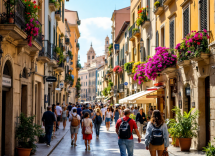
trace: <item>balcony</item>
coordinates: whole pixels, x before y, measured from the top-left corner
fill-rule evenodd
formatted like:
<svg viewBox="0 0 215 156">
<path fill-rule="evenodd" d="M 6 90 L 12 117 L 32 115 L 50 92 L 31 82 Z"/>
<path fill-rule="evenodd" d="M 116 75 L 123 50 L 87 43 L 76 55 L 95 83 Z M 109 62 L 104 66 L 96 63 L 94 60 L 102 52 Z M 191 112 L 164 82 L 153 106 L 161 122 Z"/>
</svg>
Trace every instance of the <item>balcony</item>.
<svg viewBox="0 0 215 156">
<path fill-rule="evenodd" d="M 81 64 L 79 62 L 78 60 L 76 66 L 77 70 L 80 70 L 81 68 Z"/>
<path fill-rule="evenodd" d="M 55 11 L 55 17 L 57 21 L 61 21 L 61 9 L 57 11 Z"/>
<path fill-rule="evenodd" d="M 42 48 L 43 44 L 42 32 L 43 31 L 39 32 L 38 37 L 35 39 L 40 46 L 41 46 Z M 42 24 L 38 21 L 39 24 L 42 30 L 42 28 Z"/>
<path fill-rule="evenodd" d="M 156 15 L 160 15 L 164 10 L 163 4 L 163 0 L 156 0 L 160 2 L 160 4 L 156 6 L 155 5 L 154 11 L 155 16 Z"/>
<path fill-rule="evenodd" d="M 66 46 L 65 46 L 61 43 L 60 42 L 60 46 L 59 46 L 63 52 L 66 50 Z"/>
<path fill-rule="evenodd" d="M 43 44 L 44 44 L 42 48 L 43 49 L 39 51 L 39 55 L 37 59 L 39 61 L 44 63 L 48 63 L 50 61 L 51 57 L 51 43 L 47 40 L 45 40 Z"/>
<path fill-rule="evenodd" d="M 3 2 L 2 0 L 2 4 L 5 3 L 1 8 L 2 9 L 0 13 L 0 34 L 4 37 L 10 37 L 14 39 L 14 40 L 21 41 L 26 39 L 27 38 L 27 34 L 24 32 L 25 24 L 25 6 L 22 0 L 16 0 L 16 3 L 14 4 L 10 4 L 13 2 L 4 0 Z M 10 6 L 10 8 L 7 8 L 7 6 Z"/>
<path fill-rule="evenodd" d="M 68 45 L 69 45 L 70 41 L 70 39 L 69 38 L 65 38 L 65 44 Z"/>
<path fill-rule="evenodd" d="M 135 23 L 136 24 L 135 22 L 129 29 L 129 41 L 131 41 L 135 40 L 134 35 L 133 37 L 132 29 L 136 28 L 135 27 Z"/>
<path fill-rule="evenodd" d="M 49 0 L 49 7 L 51 11 L 51 12 L 56 11 L 55 3 L 53 3 Z"/>
<path fill-rule="evenodd" d="M 172 4 L 170 3 L 174 1 L 175 0 L 163 0 L 163 4 L 166 5 Z"/>
<path fill-rule="evenodd" d="M 61 62 L 58 66 L 56 70 L 56 71 L 61 72 L 65 71 L 64 70 L 64 62 Z"/>
<path fill-rule="evenodd" d="M 105 65 L 109 64 L 108 63 L 108 60 L 106 58 L 105 60 Z"/>
<path fill-rule="evenodd" d="M 119 65 L 123 68 L 125 63 L 125 59 L 123 59 L 125 58 L 121 59 Z"/>
<path fill-rule="evenodd" d="M 117 86 L 114 86 L 114 94 L 118 94 L 118 90 Z"/>
<path fill-rule="evenodd" d="M 124 84 L 120 84 L 119 87 L 119 91 L 120 93 L 124 92 Z"/>
<path fill-rule="evenodd" d="M 49 65 L 57 68 L 58 67 L 57 64 L 57 54 L 55 50 L 56 46 L 55 48 L 55 44 L 52 44 L 51 48 L 53 48 L 51 50 L 52 54 L 51 55 L 51 59 L 49 63 L 48 62 Z"/>
<path fill-rule="evenodd" d="M 148 20 L 144 21 L 142 25 L 142 27 L 143 29 L 149 27 L 151 22 L 150 22 L 149 18 Z"/>
<path fill-rule="evenodd" d="M 79 51 L 80 47 L 80 44 L 78 43 L 77 42 L 76 47 Z"/>
<path fill-rule="evenodd" d="M 134 28 L 132 31 L 133 36 L 139 37 L 140 35 L 140 29 L 138 28 Z"/>
</svg>

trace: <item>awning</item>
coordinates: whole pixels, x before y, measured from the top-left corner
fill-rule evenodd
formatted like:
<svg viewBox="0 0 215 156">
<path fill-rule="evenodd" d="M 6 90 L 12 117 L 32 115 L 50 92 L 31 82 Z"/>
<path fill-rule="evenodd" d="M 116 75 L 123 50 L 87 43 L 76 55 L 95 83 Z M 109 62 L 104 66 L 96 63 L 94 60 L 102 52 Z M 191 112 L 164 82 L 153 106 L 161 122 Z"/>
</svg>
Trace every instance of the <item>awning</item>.
<svg viewBox="0 0 215 156">
<path fill-rule="evenodd" d="M 153 93 L 162 88 L 163 88 L 162 86 L 160 87 L 152 87 L 147 89 L 147 90 L 139 92 L 135 94 L 129 96 L 120 100 L 119 99 L 119 103 L 156 103 L 156 98 L 146 98 L 146 95 L 152 94 Z"/>
</svg>

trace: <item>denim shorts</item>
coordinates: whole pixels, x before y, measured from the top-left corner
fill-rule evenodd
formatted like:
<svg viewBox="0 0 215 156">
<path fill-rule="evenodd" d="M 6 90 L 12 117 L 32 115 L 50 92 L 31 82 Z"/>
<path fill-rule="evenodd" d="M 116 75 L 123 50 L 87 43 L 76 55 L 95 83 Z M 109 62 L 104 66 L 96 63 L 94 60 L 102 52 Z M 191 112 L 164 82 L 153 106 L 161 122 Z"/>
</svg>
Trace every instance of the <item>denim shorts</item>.
<svg viewBox="0 0 215 156">
<path fill-rule="evenodd" d="M 106 118 L 106 122 L 110 122 L 111 120 L 111 118 Z"/>
</svg>

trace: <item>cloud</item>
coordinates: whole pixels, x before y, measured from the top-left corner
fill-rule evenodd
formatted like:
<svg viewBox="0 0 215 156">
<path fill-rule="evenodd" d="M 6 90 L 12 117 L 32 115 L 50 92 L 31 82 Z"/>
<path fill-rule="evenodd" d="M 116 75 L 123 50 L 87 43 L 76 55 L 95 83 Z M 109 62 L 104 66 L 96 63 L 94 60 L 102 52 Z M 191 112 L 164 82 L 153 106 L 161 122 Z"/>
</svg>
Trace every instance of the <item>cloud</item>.
<svg viewBox="0 0 215 156">
<path fill-rule="evenodd" d="M 80 47 L 81 45 L 79 53 L 81 59 L 81 63 L 83 66 L 85 61 L 86 63 L 87 59 L 86 57 L 81 57 L 82 56 L 86 56 L 88 50 L 89 50 L 91 43 L 92 42 L 94 50 L 95 50 L 97 56 L 105 54 L 104 53 L 105 39 L 107 35 L 110 37 L 112 21 L 111 20 L 109 17 L 98 17 L 94 18 L 89 18 L 81 20 L 81 24 L 79 28 L 81 35 L 80 39 L 79 37 Z"/>
</svg>

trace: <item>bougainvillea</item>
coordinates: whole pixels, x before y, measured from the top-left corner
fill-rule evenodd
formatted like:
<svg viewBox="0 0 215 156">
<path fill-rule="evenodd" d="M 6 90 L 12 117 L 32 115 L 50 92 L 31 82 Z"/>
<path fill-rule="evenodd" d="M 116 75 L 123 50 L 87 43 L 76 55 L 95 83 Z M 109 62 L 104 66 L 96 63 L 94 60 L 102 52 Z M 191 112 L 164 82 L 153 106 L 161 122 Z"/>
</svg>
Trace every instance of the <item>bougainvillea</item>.
<svg viewBox="0 0 215 156">
<path fill-rule="evenodd" d="M 143 64 L 141 63 L 145 63 L 143 62 L 138 61 L 140 62 L 135 62 L 133 65 L 132 69 L 132 73 L 136 73 L 135 72 L 138 67 L 138 65 Z"/>
<path fill-rule="evenodd" d="M 148 6 L 145 8 L 143 8 L 143 7 L 139 9 L 138 13 L 138 17 L 136 22 L 137 26 L 139 26 L 143 24 L 145 20 L 146 21 L 147 20 L 148 12 Z"/>
<path fill-rule="evenodd" d="M 138 80 L 138 84 L 142 84 L 140 83 L 149 81 L 148 77 L 145 76 L 145 63 L 140 64 L 138 65 L 133 78 L 135 81 Z"/>
<path fill-rule="evenodd" d="M 174 55 L 168 52 L 168 48 L 164 47 L 158 47 L 154 50 L 156 50 L 156 54 L 151 58 L 149 58 L 147 62 L 143 65 L 145 65 L 145 68 L 139 69 L 144 71 L 141 72 L 145 73 L 145 77 L 146 75 L 148 79 L 151 80 L 153 79 L 154 80 L 159 74 L 161 72 L 165 69 L 169 67 L 175 66 L 176 64 L 176 55 Z"/>
<path fill-rule="evenodd" d="M 115 66 L 113 69 L 114 72 L 117 73 L 121 73 L 122 72 L 122 68 L 119 66 Z"/>
<path fill-rule="evenodd" d="M 183 39 L 182 43 L 177 44 L 175 48 L 177 51 L 177 55 L 178 61 L 188 60 L 189 58 L 196 57 L 200 56 L 201 52 L 205 53 L 209 53 L 208 44 L 209 35 L 208 35 L 206 30 L 203 31 L 205 32 L 200 32 L 192 31 Z"/>
<path fill-rule="evenodd" d="M 32 46 L 32 40 L 36 38 L 41 30 L 40 31 L 41 27 L 38 21 L 38 10 L 40 9 L 38 5 L 36 5 L 36 1 L 31 2 L 31 0 L 22 0 L 26 7 L 25 10 L 25 17 L 26 25 L 25 32 L 27 33 L 28 45 L 31 46 Z"/>
</svg>

